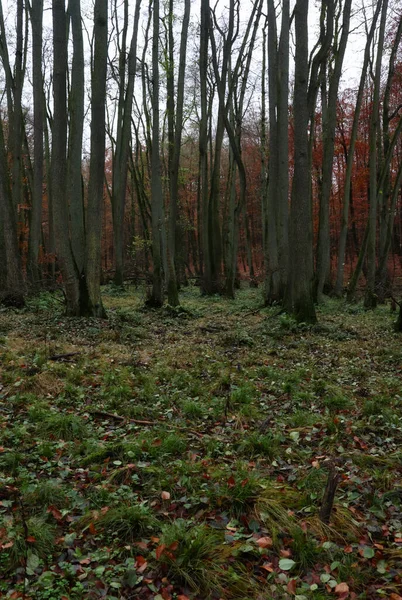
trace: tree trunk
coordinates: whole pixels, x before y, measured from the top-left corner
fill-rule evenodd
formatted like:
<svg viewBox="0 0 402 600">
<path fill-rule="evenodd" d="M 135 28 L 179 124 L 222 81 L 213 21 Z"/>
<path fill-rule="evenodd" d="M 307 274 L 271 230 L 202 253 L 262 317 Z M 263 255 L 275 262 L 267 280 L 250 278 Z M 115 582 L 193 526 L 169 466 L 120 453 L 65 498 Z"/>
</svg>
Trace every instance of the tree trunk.
<svg viewBox="0 0 402 600">
<path fill-rule="evenodd" d="M 321 302 L 325 285 L 329 278 L 330 260 L 330 218 L 329 211 L 333 172 L 333 161 L 335 142 L 335 132 L 337 117 L 338 92 L 346 46 L 349 33 L 351 6 L 352 0 L 345 0 L 343 11 L 342 31 L 338 47 L 334 49 L 335 56 L 333 68 L 330 76 L 328 97 L 322 123 L 323 135 L 322 185 L 320 200 L 319 228 L 317 248 L 316 289 L 316 299 Z"/>
<path fill-rule="evenodd" d="M 71 86 L 68 100 L 69 114 L 69 128 L 67 170 L 67 200 L 71 223 L 71 246 L 77 272 L 80 279 L 83 275 L 85 259 L 85 228 L 84 205 L 82 173 L 82 147 L 84 116 L 84 96 L 85 92 L 84 79 L 84 55 L 80 0 L 69 0 L 68 15 L 71 20 L 71 25 L 73 41 L 73 52 L 71 76 Z"/>
<path fill-rule="evenodd" d="M 66 152 L 67 140 L 67 105 L 66 90 L 67 58 L 66 17 L 64 0 L 52 0 L 53 30 L 53 85 L 54 115 L 52 131 L 52 192 L 54 232 L 58 262 L 65 289 L 66 301 L 66 311 L 69 316 L 76 316 L 80 314 L 78 274 L 74 262 L 69 237 L 69 218 L 66 194 L 67 186 Z"/>
<path fill-rule="evenodd" d="M 85 278 L 80 279 L 81 295 L 81 314 L 102 318 L 106 316 L 102 303 L 100 288 L 101 272 L 101 245 L 105 150 L 105 113 L 107 62 L 108 41 L 107 36 L 108 30 L 107 26 L 108 0 L 95 0 L 94 13 L 94 49 L 92 83 L 91 112 L 91 141 L 90 170 L 88 191 L 85 265 Z"/>
<path fill-rule="evenodd" d="M 294 170 L 290 214 L 290 248 L 291 252 L 288 285 L 286 299 L 287 308 L 295 317 L 299 321 L 314 323 L 316 319 L 313 297 L 313 266 L 311 193 L 309 163 L 309 150 L 308 127 L 309 116 L 308 97 L 308 29 L 307 25 L 308 9 L 308 0 L 297 0 L 295 8 L 295 30 L 296 38 L 295 61 L 294 114 Z"/>
<path fill-rule="evenodd" d="M 385 28 L 388 4 L 388 0 L 383 0 L 382 12 L 381 17 L 378 41 L 376 62 L 373 85 L 374 86 L 372 106 L 370 119 L 369 140 L 369 215 L 367 250 L 367 260 L 368 272 L 364 303 L 366 309 L 376 308 L 377 302 L 375 291 L 376 260 L 377 198 L 377 147 L 379 128 L 379 113 L 382 57 L 385 33 Z"/>
<path fill-rule="evenodd" d="M 44 105 L 42 71 L 42 32 L 43 10 L 43 0 L 38 0 L 33 2 L 31 10 L 32 40 L 33 97 L 34 113 L 34 176 L 29 236 L 27 270 L 28 278 L 34 289 L 42 285 L 38 262 L 41 239 L 43 183 L 44 171 L 43 167 L 44 159 L 43 139 L 44 131 Z"/>
<path fill-rule="evenodd" d="M 348 154 L 343 197 L 343 204 L 341 226 L 338 247 L 338 253 L 337 274 L 335 288 L 335 294 L 341 297 L 343 286 L 345 256 L 348 228 L 352 175 L 354 160 L 354 153 L 358 132 L 360 117 L 364 94 L 366 77 L 370 56 L 370 50 L 372 41 L 375 33 L 377 21 L 381 7 L 382 0 L 378 0 L 373 18 L 367 38 L 362 69 L 360 79 L 358 93 L 355 106 L 352 129 Z"/>
<path fill-rule="evenodd" d="M 165 228 L 163 210 L 163 198 L 161 174 L 160 153 L 159 128 L 159 0 L 154 0 L 153 7 L 153 30 L 152 53 L 152 144 L 151 167 L 151 196 L 152 218 L 152 249 L 153 265 L 152 292 L 148 302 L 149 306 L 162 307 L 164 298 L 162 254 L 163 250 L 162 243 L 163 229 Z"/>
</svg>

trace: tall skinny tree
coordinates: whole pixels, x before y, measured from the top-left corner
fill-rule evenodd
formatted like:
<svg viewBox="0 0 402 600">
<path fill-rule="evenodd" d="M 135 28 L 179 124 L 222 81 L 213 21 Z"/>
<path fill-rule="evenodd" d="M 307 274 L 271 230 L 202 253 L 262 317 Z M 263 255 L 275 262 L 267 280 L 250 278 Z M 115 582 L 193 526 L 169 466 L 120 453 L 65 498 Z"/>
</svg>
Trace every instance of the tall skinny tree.
<svg viewBox="0 0 402 600">
<path fill-rule="evenodd" d="M 96 317 L 106 317 L 102 303 L 100 290 L 101 268 L 101 249 L 102 217 L 105 151 L 105 113 L 108 40 L 107 35 L 107 8 L 108 0 L 95 0 L 94 13 L 94 50 L 92 80 L 91 115 L 91 144 L 90 171 L 88 188 L 85 265 L 85 281 L 87 294 L 83 293 L 81 312 Z"/>
<path fill-rule="evenodd" d="M 309 117 L 308 94 L 309 67 L 308 62 L 308 0 L 297 0 L 294 13 L 295 17 L 295 78 L 293 108 L 294 116 L 294 173 L 292 185 L 290 216 L 290 259 L 286 303 L 287 308 L 299 322 L 316 322 L 316 316 L 313 298 L 313 247 L 312 214 L 309 161 L 309 144 L 308 129 Z"/>
</svg>

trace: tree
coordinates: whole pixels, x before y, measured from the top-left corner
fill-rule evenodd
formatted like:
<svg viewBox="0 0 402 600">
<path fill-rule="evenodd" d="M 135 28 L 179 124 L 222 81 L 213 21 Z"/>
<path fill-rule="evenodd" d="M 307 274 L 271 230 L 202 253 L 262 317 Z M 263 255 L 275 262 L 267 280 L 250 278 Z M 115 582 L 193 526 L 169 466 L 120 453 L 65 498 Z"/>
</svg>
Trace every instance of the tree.
<svg viewBox="0 0 402 600">
<path fill-rule="evenodd" d="M 377 147 L 379 128 L 379 117 L 381 74 L 382 55 L 384 43 L 385 29 L 388 5 L 388 0 L 383 0 L 379 32 L 377 47 L 377 52 L 373 82 L 373 96 L 370 121 L 369 134 L 369 170 L 370 174 L 369 187 L 369 212 L 368 229 L 367 252 L 368 273 L 364 304 L 366 308 L 375 308 L 377 301 L 375 290 L 376 260 L 376 237 L 377 215 Z"/>
<path fill-rule="evenodd" d="M 67 26 L 64 0 L 52 0 L 53 32 L 53 88 L 54 114 L 52 130 L 52 152 L 51 165 L 53 213 L 54 230 L 58 263 L 65 287 L 66 305 L 66 311 L 69 316 L 78 316 L 80 312 L 80 299 L 78 274 L 72 252 L 69 234 L 69 216 L 67 202 L 67 162 L 66 158 L 67 136 L 67 94 L 66 90 L 67 68 Z"/>
<path fill-rule="evenodd" d="M 267 237 L 265 255 L 265 302 L 283 301 L 287 282 L 289 246 L 288 217 L 289 170 L 288 117 L 289 78 L 289 29 L 290 25 L 289 0 L 284 0 L 282 10 L 281 33 L 278 41 L 275 9 L 273 0 L 268 0 L 268 62 L 269 84 L 269 167 L 266 209 L 267 229 Z"/>
<path fill-rule="evenodd" d="M 176 251 L 176 241 L 178 226 L 179 166 L 180 166 L 181 144 L 183 129 L 185 71 L 186 67 L 186 57 L 188 33 L 190 14 L 190 0 L 185 0 L 179 54 L 179 68 L 177 84 L 177 101 L 175 114 L 174 89 L 174 58 L 173 13 L 173 0 L 169 0 L 168 27 L 168 56 L 167 79 L 167 106 L 168 128 L 168 158 L 169 180 L 169 222 L 167 247 L 169 266 L 167 277 L 167 283 L 168 303 L 173 306 L 179 305 L 177 278 Z"/>
<path fill-rule="evenodd" d="M 329 213 L 333 174 L 333 163 L 335 140 L 335 133 L 337 118 L 338 95 L 339 85 L 349 32 L 352 0 L 345 0 L 342 12 L 342 23 L 340 37 L 338 30 L 334 36 L 331 54 L 332 62 L 331 69 L 327 68 L 326 61 L 323 65 L 322 82 L 322 104 L 323 108 L 322 115 L 323 145 L 322 174 L 322 183 L 320 189 L 320 206 L 319 227 L 317 249 L 317 263 L 315 281 L 315 294 L 318 301 L 322 299 L 324 287 L 328 283 L 330 263 L 330 217 Z M 339 12 L 343 4 L 339 1 Z M 326 91 L 328 82 L 329 87 L 327 96 Z"/>
<path fill-rule="evenodd" d="M 81 290 L 81 313 L 97 317 L 106 317 L 102 303 L 100 287 L 101 269 L 101 238 L 105 151 L 105 112 L 106 90 L 107 60 L 107 13 L 107 0 L 95 0 L 94 13 L 94 53 L 92 79 L 91 116 L 91 138 L 90 169 L 88 189 L 85 262 L 85 290 Z"/>
<path fill-rule="evenodd" d="M 128 67 L 126 76 L 126 40 L 128 24 L 128 0 L 124 0 L 124 8 L 123 41 L 119 57 L 119 95 L 117 111 L 116 136 L 116 142 L 113 163 L 112 205 L 113 215 L 114 240 L 115 254 L 115 275 L 114 280 L 117 285 L 123 285 L 124 277 L 124 217 L 126 198 L 129 150 L 130 150 L 132 107 L 133 102 L 137 57 L 137 45 L 141 0 L 136 0 L 133 30 L 128 57 Z"/>
<path fill-rule="evenodd" d="M 31 285 L 37 288 L 40 278 L 40 274 L 38 266 L 39 251 L 41 240 L 43 182 L 44 176 L 44 149 L 43 145 L 44 127 L 44 100 L 42 74 L 42 37 L 43 15 L 43 0 L 38 0 L 33 2 L 30 10 L 32 33 L 33 104 L 34 112 L 34 157 L 33 190 L 30 221 L 27 272 Z"/>
<path fill-rule="evenodd" d="M 308 88 L 309 73 L 308 60 L 308 0 L 297 0 L 294 13 L 295 17 L 295 77 L 293 107 L 294 121 L 294 172 L 292 186 L 290 214 L 290 258 L 288 276 L 288 284 L 286 294 L 286 308 L 294 315 L 297 320 L 305 322 L 316 322 L 316 317 L 313 299 L 313 275 L 312 216 L 309 159 L 309 149 L 308 126 L 309 119 Z"/>
<path fill-rule="evenodd" d="M 358 133 L 358 129 L 362 105 L 364 96 L 365 84 L 370 55 L 370 50 L 373 38 L 376 30 L 376 26 L 381 7 L 381 0 L 378 0 L 375 6 L 375 10 L 369 31 L 367 37 L 362 68 L 357 96 L 354 111 L 353 123 L 348 152 L 347 163 L 343 195 L 343 203 L 341 227 L 338 244 L 338 253 L 337 274 L 335 288 L 335 295 L 340 296 L 342 292 L 343 285 L 345 256 L 349 217 L 352 177 L 352 173 L 355 147 Z M 349 293 L 356 284 L 349 286 Z"/>
<path fill-rule="evenodd" d="M 163 253 L 166 252 L 166 246 L 163 197 L 161 173 L 160 148 L 160 128 L 159 121 L 160 117 L 159 100 L 159 0 L 153 0 L 153 29 L 152 52 L 152 142 L 151 165 L 151 196 L 152 218 L 152 248 L 153 268 L 152 291 L 148 301 L 149 306 L 159 307 L 163 305 L 164 294 L 163 277 Z"/>
</svg>

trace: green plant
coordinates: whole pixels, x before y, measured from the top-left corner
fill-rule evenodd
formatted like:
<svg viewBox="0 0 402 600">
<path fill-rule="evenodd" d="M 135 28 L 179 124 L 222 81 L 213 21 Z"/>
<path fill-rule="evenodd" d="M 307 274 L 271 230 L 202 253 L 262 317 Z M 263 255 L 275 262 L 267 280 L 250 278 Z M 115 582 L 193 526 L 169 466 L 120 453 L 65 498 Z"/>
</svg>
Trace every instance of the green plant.
<svg viewBox="0 0 402 600">
<path fill-rule="evenodd" d="M 139 504 L 132 506 L 122 505 L 116 508 L 112 508 L 105 513 L 96 521 L 95 526 L 110 538 L 114 538 L 127 543 L 131 543 L 140 536 L 153 530 L 157 529 L 157 520 L 148 506 L 144 504 Z"/>
<path fill-rule="evenodd" d="M 219 473 L 219 481 L 209 490 L 209 494 L 211 501 L 234 516 L 238 516 L 248 512 L 252 509 L 257 498 L 260 489 L 259 480 L 257 474 L 249 472 L 240 467 L 228 475 L 226 472 L 223 479 Z"/>
<path fill-rule="evenodd" d="M 341 394 L 336 394 L 332 395 L 328 395 L 324 400 L 324 405 L 330 412 L 334 412 L 347 409 L 350 409 L 352 405 L 349 399 L 345 396 Z"/>
<path fill-rule="evenodd" d="M 314 539 L 306 533 L 299 527 L 293 527 L 290 533 L 292 537 L 291 546 L 294 559 L 298 564 L 302 572 L 304 572 L 309 568 L 313 567 L 318 560 L 322 551 L 319 547 L 316 539 Z"/>
<path fill-rule="evenodd" d="M 230 399 L 234 405 L 239 404 L 249 404 L 255 399 L 257 395 L 257 391 L 255 387 L 252 383 L 246 382 L 235 388 L 232 391 Z"/>
<path fill-rule="evenodd" d="M 170 434 L 163 439 L 160 449 L 163 454 L 168 454 L 174 456 L 183 454 L 186 450 L 187 444 L 184 438 L 179 436 L 176 434 Z"/>
<path fill-rule="evenodd" d="M 65 507 L 70 503 L 66 495 L 66 490 L 62 488 L 58 481 L 47 480 L 38 483 L 38 485 L 28 491 L 23 498 L 24 505 L 26 505 L 28 510 L 39 511 L 46 510 L 48 506 L 53 506 L 57 508 L 61 508 Z"/>
<path fill-rule="evenodd" d="M 203 525 L 193 527 L 184 521 L 179 519 L 173 523 L 164 527 L 162 531 L 161 543 L 165 546 L 166 550 L 159 555 L 159 562 L 167 567 L 168 577 L 179 583 L 187 585 L 193 592 L 207 594 L 213 591 L 218 591 L 221 587 L 221 581 L 223 577 L 223 572 L 220 568 L 225 554 L 225 549 L 223 545 L 224 539 L 222 534 Z"/>
<path fill-rule="evenodd" d="M 12 544 L 7 553 L 8 554 L 4 570 L 8 572 L 23 564 L 28 555 L 33 555 L 41 558 L 45 558 L 50 554 L 54 547 L 54 538 L 55 530 L 53 526 L 48 523 L 42 518 L 35 516 L 28 519 L 25 523 L 21 521 L 21 516 L 18 510 L 13 526 L 9 528 L 8 535 L 8 539 Z"/>
<path fill-rule="evenodd" d="M 52 413 L 54 414 L 46 414 L 40 424 L 40 434 L 50 435 L 57 439 L 61 439 L 66 441 L 75 440 L 82 440 L 88 434 L 86 424 L 83 419 L 72 414 Z"/>
<path fill-rule="evenodd" d="M 184 414 L 186 418 L 190 419 L 192 418 L 197 419 L 202 418 L 202 417 L 204 413 L 203 407 L 197 402 L 188 400 L 188 401 L 183 402 L 182 407 L 183 414 Z"/>
<path fill-rule="evenodd" d="M 275 457 L 278 452 L 279 446 L 279 439 L 275 436 L 271 434 L 263 434 L 256 432 L 252 432 L 252 433 L 245 435 L 239 447 L 239 452 L 246 456 L 253 457 L 260 455 L 272 459 Z"/>
</svg>

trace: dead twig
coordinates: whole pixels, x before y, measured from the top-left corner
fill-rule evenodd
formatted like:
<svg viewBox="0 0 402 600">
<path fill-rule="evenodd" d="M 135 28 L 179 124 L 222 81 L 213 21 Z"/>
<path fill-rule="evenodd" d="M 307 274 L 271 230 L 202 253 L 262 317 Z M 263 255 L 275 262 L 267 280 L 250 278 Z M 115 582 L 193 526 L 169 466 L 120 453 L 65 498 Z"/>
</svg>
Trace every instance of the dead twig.
<svg viewBox="0 0 402 600">
<path fill-rule="evenodd" d="M 178 429 L 184 432 L 191 433 L 202 439 L 203 436 L 204 435 L 194 430 L 185 428 L 175 424 L 160 420 L 153 421 L 128 418 L 105 411 L 99 410 L 94 410 L 89 412 L 91 415 L 104 417 L 114 419 L 120 422 L 124 422 L 142 425 L 147 425 L 154 426 L 163 424 L 168 426 L 169 428 Z"/>
</svg>

